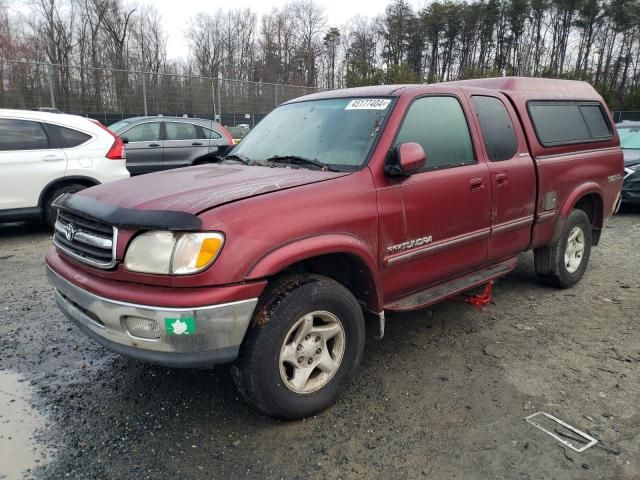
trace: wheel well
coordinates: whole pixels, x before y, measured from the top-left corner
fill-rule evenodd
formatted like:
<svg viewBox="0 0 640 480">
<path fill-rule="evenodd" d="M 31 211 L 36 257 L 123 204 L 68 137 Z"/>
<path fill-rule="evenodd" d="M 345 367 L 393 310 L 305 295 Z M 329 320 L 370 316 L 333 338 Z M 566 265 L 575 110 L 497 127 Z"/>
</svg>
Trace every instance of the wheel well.
<svg viewBox="0 0 640 480">
<path fill-rule="evenodd" d="M 314 257 L 301 261 L 286 268 L 280 275 L 291 273 L 312 273 L 329 277 L 345 286 L 365 308 L 372 312 L 379 312 L 376 283 L 372 274 L 364 262 L 355 255 L 343 253 L 335 253 Z"/>
<path fill-rule="evenodd" d="M 597 245 L 599 240 L 603 222 L 603 206 L 601 197 L 597 194 L 591 193 L 580 198 L 575 204 L 573 208 L 584 211 L 588 217 L 593 228 L 592 229 L 593 244 Z"/>
<path fill-rule="evenodd" d="M 49 197 L 56 189 L 69 185 L 77 184 L 82 185 L 85 187 L 89 187 L 94 186 L 100 183 L 90 178 L 84 177 L 66 177 L 54 181 L 47 185 L 40 194 L 39 203 L 40 208 L 44 207 L 46 201 Z"/>
</svg>

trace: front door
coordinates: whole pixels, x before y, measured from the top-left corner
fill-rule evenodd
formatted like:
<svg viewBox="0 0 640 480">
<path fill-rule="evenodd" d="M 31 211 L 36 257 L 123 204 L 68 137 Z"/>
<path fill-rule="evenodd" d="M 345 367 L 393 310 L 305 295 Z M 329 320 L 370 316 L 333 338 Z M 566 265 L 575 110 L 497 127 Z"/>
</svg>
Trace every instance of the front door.
<svg viewBox="0 0 640 480">
<path fill-rule="evenodd" d="M 488 239 L 490 231 L 490 216 L 491 196 L 489 171 L 486 164 L 478 159 L 475 153 L 466 114 L 459 99 L 454 96 L 429 96 L 413 100 L 398 133 L 395 144 L 414 142 L 421 144 L 428 159 L 423 170 L 406 178 L 392 181 L 391 185 L 378 190 L 380 218 L 380 258 L 386 302 L 401 298 L 407 294 L 441 282 L 478 267 L 487 261 Z"/>
<path fill-rule="evenodd" d="M 484 95 L 472 95 L 470 99 L 476 115 L 485 146 L 484 151 L 491 174 L 492 201 L 491 226 L 491 235 L 489 245 L 489 260 L 498 260 L 526 250 L 530 242 L 535 210 L 537 180 L 533 160 L 529 154 L 523 133 L 510 106 L 497 97 Z"/>
<path fill-rule="evenodd" d="M 157 171 L 163 169 L 163 141 L 161 135 L 161 124 L 158 120 L 135 125 L 129 129 L 121 133 L 120 136 L 125 143 L 125 148 L 127 160 L 127 168 L 131 174 L 139 174 Z"/>
</svg>

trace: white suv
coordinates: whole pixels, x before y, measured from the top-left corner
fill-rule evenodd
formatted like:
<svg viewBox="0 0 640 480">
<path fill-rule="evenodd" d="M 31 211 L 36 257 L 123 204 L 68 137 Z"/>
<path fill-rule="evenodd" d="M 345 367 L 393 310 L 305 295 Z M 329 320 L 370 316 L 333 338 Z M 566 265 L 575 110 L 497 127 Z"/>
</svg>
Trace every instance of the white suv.
<svg viewBox="0 0 640 480">
<path fill-rule="evenodd" d="M 55 221 L 55 211 L 50 207 L 53 200 L 64 193 L 78 191 L 89 186 L 129 177 L 126 165 L 124 146 L 121 140 L 98 122 L 79 116 L 33 111 L 0 109 L 0 222 L 15 221 L 40 218 L 52 226 Z"/>
</svg>

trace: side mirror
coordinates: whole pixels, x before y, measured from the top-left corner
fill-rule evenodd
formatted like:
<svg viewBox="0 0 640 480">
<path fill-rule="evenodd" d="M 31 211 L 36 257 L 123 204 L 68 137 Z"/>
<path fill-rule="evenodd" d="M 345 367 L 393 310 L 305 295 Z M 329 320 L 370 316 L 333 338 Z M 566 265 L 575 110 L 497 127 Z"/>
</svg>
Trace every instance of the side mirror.
<svg viewBox="0 0 640 480">
<path fill-rule="evenodd" d="M 121 139 L 123 143 L 124 144 L 128 144 L 129 142 L 129 138 L 127 137 L 121 137 Z"/>
<path fill-rule="evenodd" d="M 391 151 L 387 159 L 384 170 L 388 176 L 393 177 L 409 176 L 423 168 L 426 163 L 426 154 L 420 144 L 413 142 L 399 144 Z"/>
</svg>

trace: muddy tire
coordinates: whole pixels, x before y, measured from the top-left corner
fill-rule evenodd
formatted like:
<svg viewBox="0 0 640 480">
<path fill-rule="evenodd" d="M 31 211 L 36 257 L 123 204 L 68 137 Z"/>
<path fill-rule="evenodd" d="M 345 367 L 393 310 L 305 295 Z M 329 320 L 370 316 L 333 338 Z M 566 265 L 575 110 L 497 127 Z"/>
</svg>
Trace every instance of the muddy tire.
<svg viewBox="0 0 640 480">
<path fill-rule="evenodd" d="M 359 304 L 350 291 L 334 280 L 316 275 L 295 275 L 281 278 L 270 285 L 261 298 L 242 346 L 238 360 L 232 367 L 232 373 L 235 384 L 246 401 L 258 410 L 268 415 L 291 419 L 303 418 L 324 410 L 334 402 L 341 389 L 352 376 L 361 358 L 364 347 L 365 331 L 363 314 Z"/>
<path fill-rule="evenodd" d="M 581 210 L 573 209 L 568 217 L 557 245 L 536 249 L 534 253 L 534 262 L 537 275 L 543 283 L 560 288 L 569 288 L 576 284 L 583 276 L 589 261 L 592 243 L 592 226 L 586 213 Z"/>
<path fill-rule="evenodd" d="M 53 201 L 63 194 L 68 193 L 75 193 L 86 188 L 84 185 L 76 184 L 68 184 L 54 190 L 46 197 L 43 209 L 43 220 L 48 227 L 53 228 L 57 217 L 57 212 L 52 206 Z"/>
</svg>

